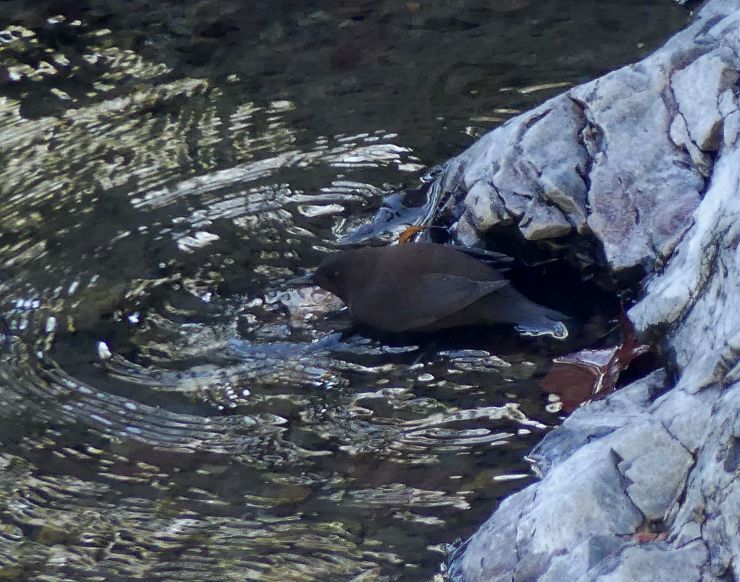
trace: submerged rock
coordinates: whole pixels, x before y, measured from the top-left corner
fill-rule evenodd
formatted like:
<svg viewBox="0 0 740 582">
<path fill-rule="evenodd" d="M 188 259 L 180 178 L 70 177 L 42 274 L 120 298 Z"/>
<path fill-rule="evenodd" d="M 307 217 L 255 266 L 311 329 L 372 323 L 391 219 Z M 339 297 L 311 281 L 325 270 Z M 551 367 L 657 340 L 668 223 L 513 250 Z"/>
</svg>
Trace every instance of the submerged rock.
<svg viewBox="0 0 740 582">
<path fill-rule="evenodd" d="M 541 442 L 531 456 L 543 480 L 508 498 L 451 561 L 451 577 L 462 580 L 712 580 L 740 578 L 740 498 L 738 455 L 740 428 L 740 166 L 738 87 L 740 64 L 740 12 L 737 1 L 710 0 L 686 29 L 648 58 L 569 91 L 488 134 L 446 168 L 468 192 L 459 209 L 458 238 L 470 244 L 495 225 L 514 224 L 528 240 L 570 233 L 595 235 L 613 272 L 640 266 L 648 273 L 642 298 L 629 312 L 639 332 L 659 335 L 672 359 L 673 377 L 660 370 L 603 400 L 583 406 Z M 639 532 L 664 533 L 646 540 Z"/>
</svg>

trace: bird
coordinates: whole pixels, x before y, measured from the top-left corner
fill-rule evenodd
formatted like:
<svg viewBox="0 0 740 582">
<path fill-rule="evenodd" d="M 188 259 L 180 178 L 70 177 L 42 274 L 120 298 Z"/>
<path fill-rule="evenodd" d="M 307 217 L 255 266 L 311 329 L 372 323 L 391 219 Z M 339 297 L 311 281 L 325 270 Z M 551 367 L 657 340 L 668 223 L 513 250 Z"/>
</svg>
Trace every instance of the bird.
<svg viewBox="0 0 740 582">
<path fill-rule="evenodd" d="M 343 250 L 326 258 L 307 280 L 339 297 L 347 306 L 353 320 L 379 330 L 389 332 L 429 332 L 470 325 L 511 324 L 522 335 L 549 335 L 558 339 L 566 339 L 569 330 L 563 322 L 570 318 L 559 312 L 535 303 L 516 290 L 499 270 L 463 251 L 441 244 L 424 242 Z"/>
</svg>

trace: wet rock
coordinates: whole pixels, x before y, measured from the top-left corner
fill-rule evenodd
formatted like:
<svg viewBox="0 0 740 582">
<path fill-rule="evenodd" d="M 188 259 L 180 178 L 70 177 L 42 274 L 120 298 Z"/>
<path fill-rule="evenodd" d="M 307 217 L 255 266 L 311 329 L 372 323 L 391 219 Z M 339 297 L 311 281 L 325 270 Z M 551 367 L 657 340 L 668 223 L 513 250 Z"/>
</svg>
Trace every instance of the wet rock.
<svg viewBox="0 0 740 582">
<path fill-rule="evenodd" d="M 641 265 L 647 272 L 643 298 L 628 312 L 638 331 L 659 336 L 673 359 L 673 377 L 659 370 L 604 399 L 580 408 L 539 444 L 530 457 L 543 480 L 506 499 L 450 565 L 453 578 L 464 580 L 695 580 L 736 579 L 740 574 L 740 453 L 740 250 L 740 148 L 737 143 L 739 111 L 737 82 L 740 69 L 740 24 L 736 2 L 711 0 L 690 25 L 649 58 L 567 92 L 489 134 L 450 164 L 469 192 L 460 210 L 459 237 L 469 240 L 508 220 L 528 238 L 562 231 L 565 217 L 574 232 L 592 232 L 603 246 L 609 266 L 615 271 Z M 544 142 L 537 148 L 537 131 Z"/>
</svg>

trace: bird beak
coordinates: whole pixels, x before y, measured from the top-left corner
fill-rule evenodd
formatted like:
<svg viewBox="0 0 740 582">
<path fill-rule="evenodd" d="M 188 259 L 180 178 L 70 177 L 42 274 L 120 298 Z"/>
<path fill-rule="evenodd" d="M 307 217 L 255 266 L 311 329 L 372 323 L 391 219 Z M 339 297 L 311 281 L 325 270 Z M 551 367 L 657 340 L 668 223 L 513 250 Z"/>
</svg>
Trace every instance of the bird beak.
<svg viewBox="0 0 740 582">
<path fill-rule="evenodd" d="M 315 285 L 314 277 L 314 273 L 308 273 L 302 276 L 295 277 L 286 281 L 286 285 L 293 287 L 297 287 L 311 285 Z"/>
</svg>

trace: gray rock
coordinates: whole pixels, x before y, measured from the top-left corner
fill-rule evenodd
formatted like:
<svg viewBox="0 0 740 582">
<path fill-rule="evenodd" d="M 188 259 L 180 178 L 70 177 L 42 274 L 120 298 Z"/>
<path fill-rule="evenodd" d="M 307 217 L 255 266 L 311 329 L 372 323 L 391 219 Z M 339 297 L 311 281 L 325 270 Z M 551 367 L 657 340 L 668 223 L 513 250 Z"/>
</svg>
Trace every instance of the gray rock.
<svg viewBox="0 0 740 582">
<path fill-rule="evenodd" d="M 650 546 L 645 545 L 639 546 L 633 544 L 625 547 L 622 552 L 606 560 L 586 576 L 574 580 L 584 581 L 597 579 L 601 582 L 698 582 L 706 579 L 703 574 L 702 569 L 707 559 L 707 550 L 699 541 L 680 548 L 673 549 L 661 544 Z"/>
<path fill-rule="evenodd" d="M 551 471 L 536 489 L 531 487 L 510 497 L 469 542 L 461 563 L 464 579 L 497 580 L 510 576 L 514 581 L 535 579 L 547 571 L 553 558 L 593 537 L 617 539 L 635 530 L 643 520 L 642 515 L 624 492 L 622 477 L 616 467 L 618 460 L 606 446 L 601 446 L 598 461 L 594 462 L 590 451 L 581 449 Z M 583 471 L 583 463 L 589 463 L 589 471 Z"/>
<path fill-rule="evenodd" d="M 539 582 L 559 582 L 577 580 L 581 573 L 589 570 L 607 557 L 615 553 L 622 546 L 622 540 L 613 536 L 590 536 L 566 554 L 554 557 L 546 573 L 539 577 Z"/>
<path fill-rule="evenodd" d="M 482 184 L 488 195 L 466 197 L 460 219 L 482 234 L 490 228 L 515 222 L 525 237 L 534 240 L 590 230 L 600 238 L 610 265 L 616 270 L 642 265 L 650 270 L 671 253 L 690 223 L 691 213 L 698 205 L 714 160 L 710 154 L 718 151 L 727 120 L 738 111 L 731 87 L 737 82 L 738 41 L 732 34 L 734 3 L 717 1 L 703 10 L 699 18 L 661 50 L 641 62 L 619 70 L 563 94 L 491 132 L 449 164 L 446 187 L 460 186 L 473 193 Z M 735 118 L 731 135 L 724 138 L 736 138 L 738 122 Z M 463 227 L 465 242 L 471 242 L 471 232 Z"/>
<path fill-rule="evenodd" d="M 706 152 L 717 151 L 720 142 L 723 116 L 719 109 L 719 101 L 716 96 L 722 96 L 727 89 L 735 84 L 738 78 L 738 72 L 732 68 L 734 59 L 729 48 L 722 47 L 719 51 L 703 55 L 682 69 L 674 73 L 671 80 L 671 86 L 678 108 L 680 116 L 684 119 L 690 139 L 697 148 Z M 696 92 L 697 86 L 708 90 Z"/>
<path fill-rule="evenodd" d="M 566 233 L 592 234 L 602 243 L 609 266 L 616 271 L 640 265 L 647 271 L 643 298 L 629 313 L 639 332 L 658 331 L 673 359 L 673 380 L 660 370 L 599 402 L 581 407 L 539 444 L 530 457 L 543 480 L 508 498 L 472 538 L 450 567 L 453 578 L 468 580 L 715 580 L 740 578 L 740 223 L 740 115 L 738 82 L 740 67 L 740 1 L 710 0 L 688 27 L 645 60 L 568 91 L 490 133 L 448 165 L 447 184 L 467 190 L 457 227 L 458 238 L 469 243 L 500 224 L 514 225 L 529 239 L 556 237 Z M 639 543 L 636 532 L 664 532 L 660 539 Z"/>
<path fill-rule="evenodd" d="M 652 394 L 665 385 L 665 371 L 657 370 L 641 380 L 613 394 L 610 398 L 594 402 L 573 412 L 558 429 L 547 434 L 528 457 L 532 463 L 535 470 L 542 476 L 553 466 L 562 462 L 574 452 L 593 440 L 604 437 L 627 425 L 631 422 L 638 422 L 645 413 L 645 408 L 651 404 Z"/>
<path fill-rule="evenodd" d="M 657 421 L 647 415 L 640 423 L 631 423 L 608 439 L 612 450 L 621 460 L 616 467 L 627 482 L 625 492 L 643 514 L 644 518 L 650 521 L 662 521 L 666 515 L 666 509 L 672 505 L 683 491 L 687 474 L 694 462 L 693 455 Z"/>
</svg>

